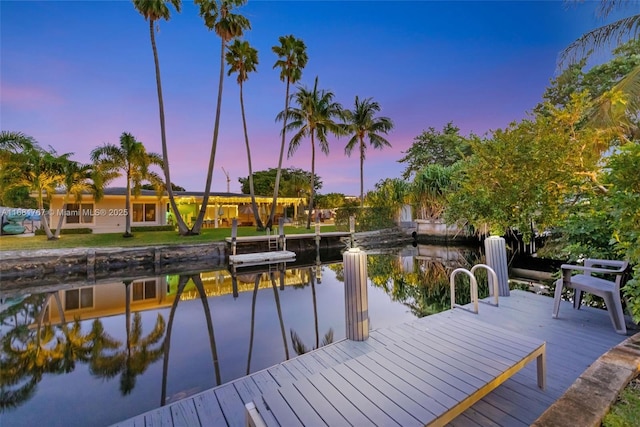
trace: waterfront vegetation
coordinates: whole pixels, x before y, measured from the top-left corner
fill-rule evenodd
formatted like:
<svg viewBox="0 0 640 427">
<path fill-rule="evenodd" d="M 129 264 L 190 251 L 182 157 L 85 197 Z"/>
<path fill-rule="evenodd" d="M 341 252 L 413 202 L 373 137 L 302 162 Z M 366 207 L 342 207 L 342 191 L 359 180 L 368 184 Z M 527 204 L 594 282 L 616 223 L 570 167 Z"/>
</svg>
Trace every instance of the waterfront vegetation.
<svg viewBox="0 0 640 427">
<path fill-rule="evenodd" d="M 180 236 L 174 231 L 162 231 L 136 232 L 131 238 L 123 239 L 121 233 L 89 234 L 77 234 L 63 235 L 59 240 L 49 241 L 46 236 L 21 237 L 13 236 L 1 237 L 0 251 L 50 249 L 77 248 L 90 247 L 94 248 L 111 247 L 127 247 L 138 246 L 194 244 L 221 241 L 231 236 L 231 228 L 203 229 L 200 234 L 186 239 Z M 238 227 L 238 236 L 265 236 L 265 231 L 258 231 L 253 227 Z M 285 235 L 310 233 L 305 227 L 285 226 Z M 336 230 L 335 225 L 322 225 L 322 232 L 331 232 Z"/>
</svg>

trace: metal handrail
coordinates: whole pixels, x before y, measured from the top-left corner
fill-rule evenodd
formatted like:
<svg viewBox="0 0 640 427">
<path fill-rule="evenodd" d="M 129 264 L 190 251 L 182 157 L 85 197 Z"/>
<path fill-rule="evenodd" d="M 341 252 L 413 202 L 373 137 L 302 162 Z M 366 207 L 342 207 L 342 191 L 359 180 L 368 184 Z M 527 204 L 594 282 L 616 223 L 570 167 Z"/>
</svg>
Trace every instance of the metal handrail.
<svg viewBox="0 0 640 427">
<path fill-rule="evenodd" d="M 450 279 L 451 308 L 458 308 L 478 314 L 478 303 L 481 302 L 491 305 L 498 306 L 498 281 L 496 272 L 492 268 L 485 264 L 478 264 L 473 266 L 470 271 L 464 268 L 457 268 L 451 272 Z M 459 273 L 463 273 L 469 276 L 470 282 L 471 301 L 473 304 L 473 308 L 469 308 L 465 306 L 455 303 L 455 276 Z M 475 275 L 475 271 L 480 268 L 485 268 L 492 277 L 493 287 L 493 293 L 495 302 L 493 303 L 489 301 L 479 301 L 477 282 Z"/>
<path fill-rule="evenodd" d="M 490 273 L 492 277 L 493 287 L 493 293 L 495 302 L 493 304 L 489 301 L 479 301 L 487 304 L 497 306 L 499 305 L 498 297 L 499 295 L 499 287 L 497 275 L 495 271 L 489 266 L 485 264 L 477 264 L 471 268 L 471 273 L 475 276 L 475 271 L 479 268 L 484 268 Z"/>
<path fill-rule="evenodd" d="M 477 282 L 474 275 L 468 270 L 464 268 L 457 268 L 452 272 L 450 277 L 451 303 L 451 308 L 458 308 L 472 312 L 476 314 L 478 313 L 478 301 Z M 473 309 L 470 309 L 464 306 L 460 305 L 455 302 L 455 276 L 459 273 L 464 273 L 469 276 L 470 280 L 470 286 L 471 298 L 473 305 Z"/>
</svg>

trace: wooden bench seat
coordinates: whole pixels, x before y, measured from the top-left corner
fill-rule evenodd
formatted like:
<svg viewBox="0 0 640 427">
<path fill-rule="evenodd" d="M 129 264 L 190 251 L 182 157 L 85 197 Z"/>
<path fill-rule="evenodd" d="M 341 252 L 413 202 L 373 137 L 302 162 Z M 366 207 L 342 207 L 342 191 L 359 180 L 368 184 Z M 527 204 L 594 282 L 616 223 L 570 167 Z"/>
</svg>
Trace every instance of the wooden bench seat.
<svg viewBox="0 0 640 427">
<path fill-rule="evenodd" d="M 365 425 L 440 426 L 445 425 L 485 396 L 533 360 L 537 359 L 538 387 L 545 389 L 545 342 L 508 331 L 498 327 L 480 322 L 469 313 L 453 310 L 449 315 L 424 321 L 425 317 L 402 327 L 403 339 L 383 344 L 379 341 L 371 342 L 375 347 L 372 351 L 327 369 L 265 393 L 246 405 L 247 426 L 330 426 Z"/>
</svg>

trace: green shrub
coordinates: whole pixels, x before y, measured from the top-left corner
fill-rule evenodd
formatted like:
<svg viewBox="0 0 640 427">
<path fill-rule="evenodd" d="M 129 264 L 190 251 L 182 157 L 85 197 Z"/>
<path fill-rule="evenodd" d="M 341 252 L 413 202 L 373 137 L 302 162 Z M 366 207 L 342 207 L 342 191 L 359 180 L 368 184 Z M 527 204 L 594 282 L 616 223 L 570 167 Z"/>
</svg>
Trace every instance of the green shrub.
<svg viewBox="0 0 640 427">
<path fill-rule="evenodd" d="M 82 234 L 92 234 L 93 230 L 90 228 L 70 228 L 68 229 L 61 229 L 61 235 Z M 35 235 L 44 235 L 46 234 L 44 230 L 45 229 L 40 228 L 35 230 Z"/>
<path fill-rule="evenodd" d="M 161 225 L 157 226 L 141 226 L 131 227 L 131 232 L 141 232 L 162 231 L 173 231 L 175 230 L 175 226 L 171 225 Z"/>
</svg>

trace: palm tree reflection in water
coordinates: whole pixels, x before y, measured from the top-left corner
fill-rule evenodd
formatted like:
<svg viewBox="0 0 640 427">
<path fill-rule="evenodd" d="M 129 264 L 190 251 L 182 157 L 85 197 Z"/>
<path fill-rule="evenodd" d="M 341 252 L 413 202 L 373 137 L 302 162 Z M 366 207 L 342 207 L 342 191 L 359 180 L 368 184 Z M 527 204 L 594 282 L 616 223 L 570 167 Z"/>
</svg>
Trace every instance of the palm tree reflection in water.
<svg viewBox="0 0 640 427">
<path fill-rule="evenodd" d="M 331 328 L 326 332 L 321 343 L 319 339 L 319 332 L 318 319 L 316 295 L 315 284 L 320 282 L 320 275 L 316 273 L 316 267 L 308 267 L 308 273 L 309 281 L 311 285 L 314 319 L 315 341 L 315 346 L 311 349 L 306 346 L 298 334 L 292 329 L 290 329 L 291 338 L 294 349 L 298 355 L 300 355 L 319 348 L 320 346 L 324 346 L 333 342 L 334 336 L 333 328 Z"/>
<path fill-rule="evenodd" d="M 200 296 L 204 311 L 206 320 L 216 380 L 215 385 L 221 385 L 221 377 L 218 357 L 212 320 L 211 313 L 208 301 L 200 274 L 184 274 L 179 276 L 178 289 L 170 312 L 167 333 L 163 345 L 164 356 L 163 367 L 162 385 L 161 406 L 165 406 L 166 402 L 167 377 L 171 336 L 172 328 L 176 310 L 182 294 L 188 282 L 191 280 L 194 284 Z"/>
<path fill-rule="evenodd" d="M 133 316 L 133 322 L 131 322 L 131 295 L 130 290 L 131 280 L 123 281 L 125 288 L 125 318 L 126 342 L 121 350 L 121 343 L 114 339 L 104 332 L 103 326 L 99 319 L 94 320 L 92 327 L 92 340 L 90 364 L 90 372 L 98 377 L 113 378 L 120 373 L 120 390 L 123 395 L 129 395 L 136 385 L 136 377 L 144 373 L 150 365 L 159 360 L 163 353 L 163 345 L 153 347 L 163 338 L 166 328 L 164 318 L 158 313 L 154 328 L 147 336 L 143 336 L 142 321 L 140 313 L 136 312 Z"/>
</svg>

